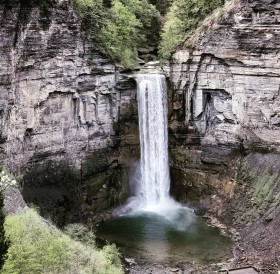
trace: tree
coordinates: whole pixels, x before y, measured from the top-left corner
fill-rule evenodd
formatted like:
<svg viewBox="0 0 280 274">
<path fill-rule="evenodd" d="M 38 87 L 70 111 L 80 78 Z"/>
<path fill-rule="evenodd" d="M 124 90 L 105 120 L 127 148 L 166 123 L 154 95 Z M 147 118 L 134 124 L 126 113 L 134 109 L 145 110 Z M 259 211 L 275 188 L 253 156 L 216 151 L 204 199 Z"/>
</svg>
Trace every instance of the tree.
<svg viewBox="0 0 280 274">
<path fill-rule="evenodd" d="M 106 9 L 103 5 L 103 1 L 101 0 L 73 0 L 73 5 L 78 15 L 81 20 L 82 26 L 83 31 L 85 31 L 91 40 L 99 42 L 99 35 L 101 27 L 104 25 L 105 18 L 109 15 L 106 14 Z"/>
<path fill-rule="evenodd" d="M 132 66 L 137 63 L 138 49 L 141 48 L 146 47 L 150 39 L 149 34 L 154 32 L 155 27 L 151 25 L 157 18 L 157 11 L 155 6 L 150 4 L 148 0 L 72 0 L 75 9 L 81 20 L 83 30 L 85 31 L 87 35 L 93 42 L 98 44 L 116 61 L 127 67 Z"/>
<path fill-rule="evenodd" d="M 170 57 L 170 52 L 174 50 L 176 46 L 180 44 L 190 37 L 194 31 L 213 10 L 223 5 L 225 1 L 221 0 L 175 0 L 172 4 L 167 14 L 167 18 L 162 30 L 161 36 L 160 49 L 160 53 L 163 58 L 167 58 Z"/>
<path fill-rule="evenodd" d="M 138 31 L 142 26 L 140 20 L 136 18 L 135 14 L 126 6 L 118 0 L 114 0 L 113 4 L 111 9 L 112 19 L 108 19 L 104 25 L 101 30 L 101 37 L 102 45 L 104 45 L 110 55 L 114 57 L 118 61 L 127 66 L 135 62 L 137 58 L 137 44 L 142 34 Z"/>
<path fill-rule="evenodd" d="M 4 200 L 2 192 L 0 190 L 0 270 L 3 265 L 5 260 L 5 256 L 8 249 L 8 243 L 5 237 L 4 225 L 5 217 L 3 210 L 4 202 Z"/>
<path fill-rule="evenodd" d="M 51 223 L 46 221 L 33 209 L 29 209 L 25 212 L 6 216 L 5 225 L 6 234 L 10 242 L 6 260 L 1 273 L 6 274 L 39 274 L 43 273 L 62 274 L 79 274 L 83 273 L 108 274 L 123 274 L 122 266 L 119 252 L 114 245 L 106 246 L 102 249 L 98 249 L 93 243 L 94 237 L 92 233 L 88 234 L 86 230 L 80 226 L 71 226 L 69 231 L 78 241 L 73 239 L 56 228 Z M 83 243 L 79 240 L 86 241 Z"/>
</svg>

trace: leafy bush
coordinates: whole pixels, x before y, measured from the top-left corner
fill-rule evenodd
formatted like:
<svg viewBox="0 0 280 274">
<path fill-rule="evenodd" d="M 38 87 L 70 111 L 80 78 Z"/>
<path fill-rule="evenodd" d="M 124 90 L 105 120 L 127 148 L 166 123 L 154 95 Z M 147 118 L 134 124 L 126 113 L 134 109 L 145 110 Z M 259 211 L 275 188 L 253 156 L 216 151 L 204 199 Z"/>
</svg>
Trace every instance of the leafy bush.
<svg viewBox="0 0 280 274">
<path fill-rule="evenodd" d="M 101 0 L 73 0 L 73 5 L 78 15 L 81 20 L 82 26 L 82 28 L 92 40 L 97 41 L 99 41 L 100 31 L 102 26 L 104 25 L 106 16 L 106 10 L 104 6 L 103 5 L 103 1 Z"/>
<path fill-rule="evenodd" d="M 160 53 L 163 58 L 167 58 L 170 56 L 170 52 L 174 50 L 176 46 L 177 46 L 191 36 L 193 32 L 206 17 L 208 15 L 215 9 L 223 5 L 225 0 L 175 0 L 171 6 L 169 11 L 167 15 L 166 21 L 163 27 L 161 35 L 160 49 Z"/>
<path fill-rule="evenodd" d="M 27 212 L 7 217 L 5 223 L 5 232 L 10 241 L 10 246 L 8 250 L 7 258 L 3 267 L 1 274 L 59 274 L 69 273 L 74 274 L 90 273 L 103 274 L 119 274 L 123 273 L 119 254 L 115 246 L 106 246 L 100 251 L 92 245 L 84 244 L 78 241 L 73 240 L 67 235 L 58 230 L 53 226 L 42 219 L 34 209 L 29 209 Z"/>
<path fill-rule="evenodd" d="M 92 230 L 90 230 L 82 224 L 74 223 L 75 224 L 70 224 L 65 227 L 64 229 L 64 233 L 71 237 L 73 239 L 77 241 L 79 241 L 87 245 L 94 246 L 95 242 L 95 236 Z"/>
<path fill-rule="evenodd" d="M 101 30 L 101 44 L 104 45 L 108 53 L 117 61 L 121 63 L 125 66 L 133 65 L 136 61 L 137 57 L 137 43 L 141 34 L 139 30 L 142 26 L 140 20 L 136 18 L 136 15 L 126 6 L 118 0 L 114 0 L 113 5 L 111 9 L 112 18 L 108 19 L 104 25 Z"/>
<path fill-rule="evenodd" d="M 154 5 L 155 5 L 157 9 L 160 13 L 161 15 L 165 15 L 167 12 L 170 6 L 174 0 L 150 0 L 149 2 Z"/>
</svg>

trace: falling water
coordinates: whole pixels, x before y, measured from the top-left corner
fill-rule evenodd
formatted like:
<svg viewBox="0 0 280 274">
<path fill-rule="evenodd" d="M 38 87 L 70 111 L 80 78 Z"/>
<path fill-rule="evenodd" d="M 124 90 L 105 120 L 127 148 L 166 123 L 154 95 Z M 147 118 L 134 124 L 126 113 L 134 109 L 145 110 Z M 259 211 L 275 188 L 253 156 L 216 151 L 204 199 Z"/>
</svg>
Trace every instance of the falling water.
<svg viewBox="0 0 280 274">
<path fill-rule="evenodd" d="M 140 207 L 145 208 L 153 207 L 167 201 L 169 198 L 170 178 L 169 173 L 168 148 L 167 119 L 166 94 L 166 87 L 165 78 L 163 75 L 155 74 L 143 74 L 137 76 L 137 87 L 139 122 L 140 135 L 141 155 L 140 165 L 141 173 L 140 182 L 136 188 L 136 196 L 139 201 Z"/>
<path fill-rule="evenodd" d="M 172 221 L 178 220 L 178 211 L 182 207 L 169 196 L 170 184 L 169 163 L 168 156 L 168 143 L 167 120 L 167 101 L 165 76 L 158 74 L 140 74 L 136 76 L 137 84 L 137 89 L 138 107 L 141 155 L 140 162 L 134 172 L 130 179 L 130 183 L 133 191 L 133 196 L 129 198 L 126 204 L 117 210 L 116 214 L 124 214 L 142 211 L 149 211 L 157 213 Z"/>
<path fill-rule="evenodd" d="M 181 206 L 169 197 L 170 182 L 168 152 L 167 114 L 167 100 L 165 76 L 158 74 L 140 74 L 136 76 L 137 84 L 137 89 L 138 107 L 141 155 L 140 162 L 130 179 L 130 183 L 134 192 L 132 197 L 128 199 L 127 203 L 117 211 L 118 214 L 123 214 L 142 211 L 151 211 L 162 215 L 169 216 L 173 215 L 168 213 Z"/>
</svg>

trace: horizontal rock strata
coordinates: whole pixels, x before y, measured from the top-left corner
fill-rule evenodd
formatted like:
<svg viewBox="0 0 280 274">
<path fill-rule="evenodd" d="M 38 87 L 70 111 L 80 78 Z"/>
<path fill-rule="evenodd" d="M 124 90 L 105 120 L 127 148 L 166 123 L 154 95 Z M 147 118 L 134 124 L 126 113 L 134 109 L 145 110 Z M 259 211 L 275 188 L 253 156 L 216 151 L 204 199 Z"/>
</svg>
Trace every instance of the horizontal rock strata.
<svg viewBox="0 0 280 274">
<path fill-rule="evenodd" d="M 137 110 L 135 82 L 120 75 L 111 59 L 99 50 L 97 45 L 85 39 L 78 20 L 68 0 L 60 0 L 55 8 L 28 7 L 22 4 L 10 9 L 5 6 L 0 6 L 0 68 L 0 150 L 6 166 L 15 173 L 23 175 L 24 188 L 23 192 L 28 201 L 36 202 L 53 199 L 54 202 L 47 203 L 46 207 L 59 208 L 60 204 L 65 209 L 72 199 L 82 201 L 89 210 L 107 208 L 115 202 L 110 201 L 113 194 L 108 191 L 112 174 L 124 174 L 116 177 L 125 178 L 130 160 L 138 154 L 138 143 Z"/>
</svg>

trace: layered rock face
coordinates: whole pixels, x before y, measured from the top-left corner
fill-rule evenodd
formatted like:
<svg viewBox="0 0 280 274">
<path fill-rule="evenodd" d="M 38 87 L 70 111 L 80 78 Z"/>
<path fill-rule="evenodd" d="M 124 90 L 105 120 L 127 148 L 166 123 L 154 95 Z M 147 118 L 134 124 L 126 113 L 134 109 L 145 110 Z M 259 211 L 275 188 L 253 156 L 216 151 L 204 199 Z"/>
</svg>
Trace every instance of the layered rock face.
<svg viewBox="0 0 280 274">
<path fill-rule="evenodd" d="M 280 146 L 280 89 L 279 38 L 280 7 L 277 1 L 255 1 L 234 1 L 226 4 L 227 12 L 217 23 L 214 19 L 209 18 L 204 25 L 182 50 L 177 51 L 173 56 L 170 78 L 171 83 L 170 102 L 170 137 L 171 164 L 174 169 L 185 169 L 184 173 L 195 172 L 196 180 L 204 184 L 210 178 L 196 171 L 203 170 L 212 174 L 227 172 L 226 177 L 235 174 L 232 161 L 243 154 L 251 151 L 280 152 Z"/>
<path fill-rule="evenodd" d="M 244 264 L 265 261 L 279 263 L 279 248 L 274 236 L 279 234 L 279 189 L 280 185 L 278 164 L 280 148 L 280 72 L 279 54 L 280 42 L 279 24 L 280 20 L 280 7 L 278 1 L 266 0 L 267 1 L 250 0 L 248 1 L 233 1 L 227 4 L 227 13 L 217 22 L 213 19 L 208 19 L 205 24 L 186 46 L 173 55 L 170 78 L 172 89 L 170 93 L 170 150 L 172 178 L 175 185 L 174 194 L 185 200 L 191 198 L 199 202 L 202 212 L 211 212 L 228 224 L 242 229 L 241 233 L 247 254 L 240 255 L 247 258 Z M 269 250 L 267 246 L 278 246 Z M 263 230 L 270 231 L 263 235 Z"/>
<path fill-rule="evenodd" d="M 280 46 L 279 39 L 279 32 L 280 8 L 276 1 L 235 1 L 233 6 L 220 22 L 205 27 L 192 42 L 196 45 L 193 48 L 179 51 L 173 55 L 174 61 L 171 77 L 175 91 L 173 95 L 174 104 L 173 109 L 174 119 L 179 112 L 184 112 L 184 122 L 186 126 L 194 126 L 197 131 L 204 135 L 203 141 L 211 144 L 242 145 L 246 147 L 253 144 L 262 143 L 279 151 L 280 139 L 280 104 L 279 81 L 280 68 L 278 51 Z"/>
<path fill-rule="evenodd" d="M 25 184 L 24 192 L 31 200 L 38 195 L 38 201 L 43 190 L 28 189 L 28 185 L 46 185 L 61 186 L 58 194 L 45 189 L 45 193 L 49 191 L 48 197 L 56 197 L 63 204 L 71 192 L 80 193 L 79 199 L 90 200 L 90 209 L 107 208 L 109 204 L 109 195 L 106 184 L 112 174 L 118 173 L 121 167 L 127 167 L 130 155 L 137 152 L 137 112 L 135 83 L 120 76 L 112 61 L 83 37 L 79 23 L 68 1 L 60 0 L 57 7 L 48 9 L 32 8 L 22 5 L 9 9 L 0 5 L 1 42 L 0 54 L 0 148 L 6 165 L 15 172 L 24 174 Z M 92 198 L 86 197 L 90 191 Z"/>
</svg>

